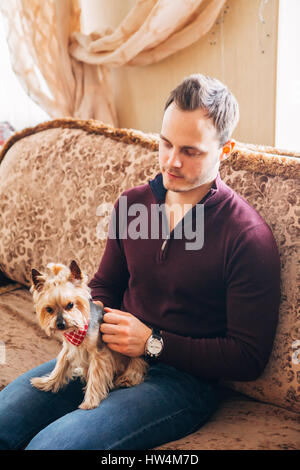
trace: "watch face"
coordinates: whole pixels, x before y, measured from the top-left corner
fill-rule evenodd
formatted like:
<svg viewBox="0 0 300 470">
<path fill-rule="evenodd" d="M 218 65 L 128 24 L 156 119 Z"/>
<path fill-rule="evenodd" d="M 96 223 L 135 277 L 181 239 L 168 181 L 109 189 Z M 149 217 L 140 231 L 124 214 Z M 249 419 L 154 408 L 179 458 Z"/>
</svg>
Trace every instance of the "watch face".
<svg viewBox="0 0 300 470">
<path fill-rule="evenodd" d="M 151 337 L 148 344 L 148 348 L 149 353 L 156 355 L 160 353 L 162 349 L 162 345 L 160 340 L 152 337 L 152 339 Z"/>
</svg>

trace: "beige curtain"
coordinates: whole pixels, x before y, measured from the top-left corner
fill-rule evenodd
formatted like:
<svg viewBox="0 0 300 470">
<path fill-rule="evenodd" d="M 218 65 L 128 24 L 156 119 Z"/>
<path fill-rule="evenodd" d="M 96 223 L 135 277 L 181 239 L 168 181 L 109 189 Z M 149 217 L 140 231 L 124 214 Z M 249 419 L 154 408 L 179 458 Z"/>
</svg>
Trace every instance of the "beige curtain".
<svg viewBox="0 0 300 470">
<path fill-rule="evenodd" d="M 208 32 L 216 20 L 226 0 L 138 0 L 118 27 L 113 31 L 108 28 L 85 35 L 80 32 L 80 9 L 78 0 L 0 0 L 0 9 L 5 18 L 8 32 L 7 38 L 13 67 L 27 93 L 53 118 L 70 116 L 85 119 L 97 119 L 118 127 L 117 117 L 110 77 L 110 68 L 126 65 L 136 65 L 143 66 L 157 62 L 192 44 Z"/>
</svg>

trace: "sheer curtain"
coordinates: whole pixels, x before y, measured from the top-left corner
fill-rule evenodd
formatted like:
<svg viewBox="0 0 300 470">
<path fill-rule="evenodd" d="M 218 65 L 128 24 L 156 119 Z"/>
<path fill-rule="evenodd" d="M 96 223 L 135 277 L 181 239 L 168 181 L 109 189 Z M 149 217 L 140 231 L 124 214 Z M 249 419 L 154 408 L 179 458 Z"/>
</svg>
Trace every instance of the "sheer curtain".
<svg viewBox="0 0 300 470">
<path fill-rule="evenodd" d="M 26 127 L 35 125 L 38 123 L 49 119 L 49 116 L 41 107 L 31 100 L 21 85 L 18 79 L 14 73 L 11 65 L 8 46 L 6 40 L 2 15 L 0 13 L 0 51 L 1 63 L 0 86 L 0 122 L 6 121 L 10 123 L 15 130 L 20 130 Z"/>
<path fill-rule="evenodd" d="M 110 68 L 126 65 L 136 65 L 145 66 L 159 61 L 192 44 L 208 32 L 216 20 L 226 0 L 137 0 L 116 29 L 106 28 L 87 35 L 80 31 L 80 6 L 78 0 L 1 0 L 0 8 L 5 16 L 8 34 L 7 38 L 14 70 L 26 91 L 52 118 L 71 116 L 85 119 L 94 118 L 118 126 L 110 75 Z"/>
</svg>

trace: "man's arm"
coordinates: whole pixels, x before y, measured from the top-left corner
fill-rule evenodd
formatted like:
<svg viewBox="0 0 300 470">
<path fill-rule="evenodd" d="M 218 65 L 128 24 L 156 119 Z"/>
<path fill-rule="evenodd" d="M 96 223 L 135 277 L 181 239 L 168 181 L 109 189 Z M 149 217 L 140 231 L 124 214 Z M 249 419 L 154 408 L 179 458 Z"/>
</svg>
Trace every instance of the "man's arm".
<svg viewBox="0 0 300 470">
<path fill-rule="evenodd" d="M 105 313 L 103 317 L 103 322 L 100 327 L 103 341 L 107 343 L 108 347 L 113 350 L 131 357 L 143 356 L 145 343 L 153 331 L 131 313 L 118 310 L 121 306 L 124 293 L 128 285 L 129 275 L 126 259 L 121 246 L 121 242 L 119 236 L 120 229 L 119 224 L 119 198 L 114 206 L 114 210 L 111 217 L 106 245 L 98 270 L 88 285 L 91 289 L 92 300 L 96 303 L 99 301 L 105 306 Z"/>
<path fill-rule="evenodd" d="M 226 276 L 227 290 L 226 308 L 227 312 L 227 331 L 225 337 L 196 339 L 181 336 L 169 332 L 163 331 L 164 348 L 159 360 L 197 376 L 212 380 L 221 379 L 244 381 L 256 379 L 262 372 L 268 360 L 271 351 L 277 324 L 280 299 L 280 259 L 274 238 L 269 228 L 262 224 L 246 231 L 237 238 L 236 248 L 227 264 Z"/>
<path fill-rule="evenodd" d="M 109 227 L 109 235 L 106 242 L 106 246 L 98 269 L 94 276 L 91 280 L 88 285 L 91 289 L 91 295 L 93 300 L 99 300 L 107 307 L 115 308 L 119 309 L 120 308 L 124 292 L 128 284 L 129 275 L 126 260 L 122 251 L 120 241 L 118 237 L 119 228 L 118 221 L 118 209 L 119 199 L 115 204 Z"/>
</svg>

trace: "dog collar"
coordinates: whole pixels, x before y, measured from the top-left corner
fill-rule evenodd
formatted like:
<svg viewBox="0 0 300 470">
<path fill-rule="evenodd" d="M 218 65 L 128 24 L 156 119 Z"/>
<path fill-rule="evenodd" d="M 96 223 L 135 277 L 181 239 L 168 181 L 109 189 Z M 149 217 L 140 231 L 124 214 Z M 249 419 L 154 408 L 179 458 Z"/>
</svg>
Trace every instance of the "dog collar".
<svg viewBox="0 0 300 470">
<path fill-rule="evenodd" d="M 69 333 L 64 333 L 64 335 L 68 341 L 72 344 L 76 346 L 79 346 L 83 341 L 86 335 L 87 330 L 89 325 L 88 321 L 84 326 L 84 329 L 76 330 Z"/>
</svg>

